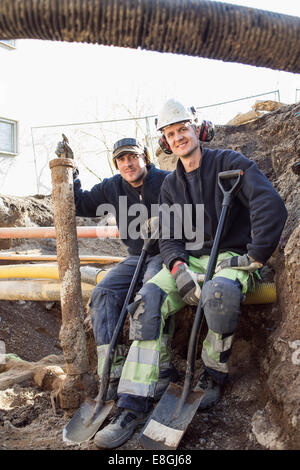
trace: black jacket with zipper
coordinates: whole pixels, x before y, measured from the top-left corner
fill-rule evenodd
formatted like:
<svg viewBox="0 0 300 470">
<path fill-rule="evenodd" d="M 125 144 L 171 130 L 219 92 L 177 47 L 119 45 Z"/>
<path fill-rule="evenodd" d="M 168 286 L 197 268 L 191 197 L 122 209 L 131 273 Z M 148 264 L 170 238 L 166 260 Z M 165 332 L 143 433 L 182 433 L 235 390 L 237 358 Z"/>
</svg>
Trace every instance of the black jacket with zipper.
<svg viewBox="0 0 300 470">
<path fill-rule="evenodd" d="M 160 239 L 160 251 L 164 262 L 170 270 L 176 259 L 181 259 L 188 263 L 190 255 L 197 257 L 210 254 L 218 222 L 222 208 L 223 194 L 217 183 L 219 173 L 227 170 L 242 169 L 244 173 L 240 190 L 231 207 L 225 224 L 219 252 L 233 251 L 239 254 L 247 253 L 256 260 L 265 263 L 273 253 L 279 241 L 287 216 L 287 211 L 281 198 L 269 181 L 258 168 L 255 162 L 232 150 L 215 150 L 204 148 L 198 172 L 199 181 L 198 204 L 204 204 L 204 243 L 202 248 L 194 250 L 186 250 L 186 243 L 192 242 L 184 236 L 184 226 L 182 239 L 176 239 L 172 225 L 169 239 Z M 165 180 L 161 188 L 160 203 L 171 206 L 175 203 L 179 204 L 183 212 L 185 204 L 191 204 L 183 165 L 179 159 L 176 168 Z"/>
<path fill-rule="evenodd" d="M 115 211 L 114 213 L 120 234 L 120 238 L 128 248 L 128 255 L 140 255 L 143 245 L 143 241 L 141 237 L 137 239 L 129 238 L 127 229 L 130 223 L 135 224 L 134 220 L 139 216 L 139 212 L 134 213 L 137 207 L 131 207 L 135 204 L 141 204 L 147 208 L 147 217 L 151 217 L 151 205 L 158 205 L 158 199 L 161 186 L 165 178 L 170 172 L 158 169 L 152 164 L 147 166 L 148 171 L 143 181 L 141 196 L 129 183 L 124 180 L 120 174 L 114 175 L 113 177 L 104 179 L 101 183 L 96 184 L 91 190 L 81 190 L 81 183 L 79 179 L 75 179 L 74 184 L 74 190 L 76 213 L 77 216 L 88 217 L 96 217 L 102 215 L 99 211 L 105 209 L 104 204 L 111 205 Z M 152 255 L 159 253 L 158 242 L 149 250 Z M 131 208 L 133 213 L 129 215 L 127 211 Z M 127 208 L 126 213 L 123 207 Z"/>
</svg>

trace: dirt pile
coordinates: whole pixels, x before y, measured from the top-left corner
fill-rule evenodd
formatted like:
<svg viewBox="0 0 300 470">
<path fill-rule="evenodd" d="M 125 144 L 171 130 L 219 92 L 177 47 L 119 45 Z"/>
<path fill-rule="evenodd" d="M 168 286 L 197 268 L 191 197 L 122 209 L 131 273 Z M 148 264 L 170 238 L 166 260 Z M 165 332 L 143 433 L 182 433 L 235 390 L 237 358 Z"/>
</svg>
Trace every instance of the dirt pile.
<svg viewBox="0 0 300 470">
<path fill-rule="evenodd" d="M 300 449 L 299 423 L 300 357 L 299 282 L 299 216 L 300 212 L 299 195 L 299 176 L 292 171 L 292 166 L 299 158 L 300 105 L 284 106 L 243 125 L 217 127 L 215 138 L 208 146 L 214 148 L 232 148 L 255 160 L 260 168 L 272 182 L 283 198 L 289 211 L 289 215 L 280 246 L 268 263 L 269 276 L 276 281 L 278 297 L 277 304 L 243 306 L 240 323 L 236 335 L 230 362 L 231 379 L 219 404 L 211 410 L 197 413 L 180 444 L 180 449 Z M 95 449 L 92 442 L 79 446 L 69 446 L 62 441 L 62 429 L 69 419 L 58 406 L 53 410 L 48 380 L 30 378 L 0 391 L 0 449 Z M 51 354 L 59 356 L 62 352 L 58 337 L 61 323 L 60 306 L 57 302 L 0 301 L 0 340 L 5 343 L 7 353 L 13 353 L 27 361 L 38 361 Z M 4 196 L 0 197 L 0 226 L 53 225 L 53 209 L 50 196 L 20 198 Z M 193 309 L 185 309 L 177 326 L 173 345 L 174 353 L 174 363 L 179 373 L 180 381 L 184 379 L 186 347 L 193 316 Z M 126 250 L 118 240 L 98 240 L 78 239 L 80 254 L 126 255 Z M 33 250 L 47 254 L 56 253 L 55 239 L 41 240 L 14 240 L 7 247 L 2 239 L 0 248 L 10 251 L 28 252 Z M 95 346 L 87 308 L 86 329 L 91 367 L 96 370 Z M 172 169 L 175 164 L 175 158 L 159 154 L 160 167 Z M 120 450 L 140 449 L 136 435 L 131 441 L 122 446 Z M 95 225 L 99 220 L 77 218 L 78 225 Z M 198 358 L 196 372 L 201 367 Z"/>
</svg>

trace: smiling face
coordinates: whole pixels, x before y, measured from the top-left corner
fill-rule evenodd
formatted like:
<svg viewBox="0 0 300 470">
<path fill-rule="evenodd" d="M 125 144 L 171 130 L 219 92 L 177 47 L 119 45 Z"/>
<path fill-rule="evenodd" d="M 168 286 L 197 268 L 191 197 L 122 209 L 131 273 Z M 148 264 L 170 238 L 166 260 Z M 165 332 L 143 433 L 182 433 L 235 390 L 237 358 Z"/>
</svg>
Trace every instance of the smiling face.
<svg viewBox="0 0 300 470">
<path fill-rule="evenodd" d="M 170 125 L 165 128 L 163 132 L 168 142 L 173 153 L 180 158 L 184 159 L 189 157 L 195 153 L 200 147 L 199 142 L 199 129 L 194 127 L 190 122 L 186 121 Z"/>
<path fill-rule="evenodd" d="M 116 162 L 120 173 L 123 178 L 130 184 L 134 187 L 138 187 L 142 184 L 143 180 L 147 173 L 146 162 L 145 156 L 141 153 L 140 155 L 128 152 L 121 155 L 116 158 Z"/>
</svg>

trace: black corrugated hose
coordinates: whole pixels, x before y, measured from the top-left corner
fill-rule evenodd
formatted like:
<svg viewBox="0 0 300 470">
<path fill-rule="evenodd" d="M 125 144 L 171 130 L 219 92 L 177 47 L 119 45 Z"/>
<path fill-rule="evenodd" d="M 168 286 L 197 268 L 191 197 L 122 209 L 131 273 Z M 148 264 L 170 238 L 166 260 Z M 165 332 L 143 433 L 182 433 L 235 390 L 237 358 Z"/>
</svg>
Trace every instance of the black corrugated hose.
<svg viewBox="0 0 300 470">
<path fill-rule="evenodd" d="M 213 1 L 195 0 L 0 0 L 0 39 L 17 39 L 21 38 L 93 43 L 181 54 L 222 60 L 228 62 L 235 62 L 298 73 L 300 69 L 300 18 L 271 12 Z"/>
</svg>

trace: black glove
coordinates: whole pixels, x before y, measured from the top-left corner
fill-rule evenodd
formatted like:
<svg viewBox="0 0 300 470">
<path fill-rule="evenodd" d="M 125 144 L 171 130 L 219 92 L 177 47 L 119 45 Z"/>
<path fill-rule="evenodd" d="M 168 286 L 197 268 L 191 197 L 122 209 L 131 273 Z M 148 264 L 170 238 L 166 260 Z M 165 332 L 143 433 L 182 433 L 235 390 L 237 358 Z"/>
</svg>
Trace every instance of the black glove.
<svg viewBox="0 0 300 470">
<path fill-rule="evenodd" d="M 246 271 L 253 272 L 262 267 L 264 263 L 261 263 L 253 258 L 247 254 L 240 256 L 233 256 L 229 258 L 225 259 L 218 264 L 216 269 L 215 272 L 217 273 L 223 269 L 229 268 L 232 269 L 238 269 Z"/>
<path fill-rule="evenodd" d="M 171 273 L 175 280 L 178 291 L 180 296 L 184 302 L 190 305 L 197 305 L 200 299 L 201 289 L 198 283 L 198 275 L 189 269 L 186 263 L 182 262 L 176 265 L 172 270 Z"/>
</svg>

